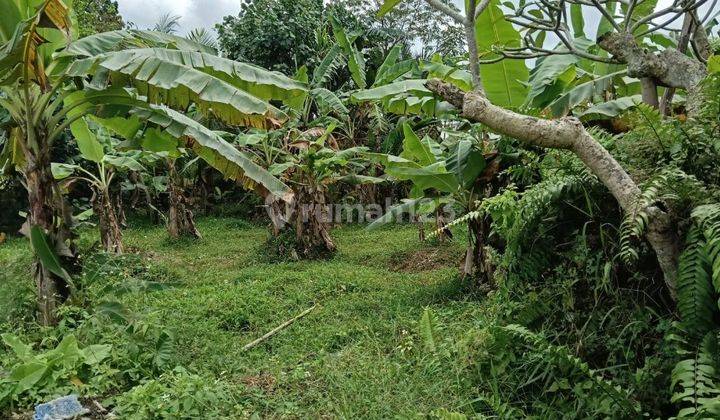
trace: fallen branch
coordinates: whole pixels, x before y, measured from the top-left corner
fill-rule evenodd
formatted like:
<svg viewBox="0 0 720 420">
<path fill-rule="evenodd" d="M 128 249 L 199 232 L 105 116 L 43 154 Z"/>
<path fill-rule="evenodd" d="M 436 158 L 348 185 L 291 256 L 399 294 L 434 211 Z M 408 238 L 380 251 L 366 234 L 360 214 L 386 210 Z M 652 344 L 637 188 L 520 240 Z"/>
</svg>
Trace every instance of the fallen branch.
<svg viewBox="0 0 720 420">
<path fill-rule="evenodd" d="M 293 323 L 299 319 L 305 316 L 315 309 L 317 305 L 313 305 L 313 306 L 307 309 L 293 318 L 288 320 L 284 322 L 280 325 L 267 333 L 261 337 L 244 346 L 242 349 L 244 351 L 250 350 L 273 336 Z"/>
</svg>

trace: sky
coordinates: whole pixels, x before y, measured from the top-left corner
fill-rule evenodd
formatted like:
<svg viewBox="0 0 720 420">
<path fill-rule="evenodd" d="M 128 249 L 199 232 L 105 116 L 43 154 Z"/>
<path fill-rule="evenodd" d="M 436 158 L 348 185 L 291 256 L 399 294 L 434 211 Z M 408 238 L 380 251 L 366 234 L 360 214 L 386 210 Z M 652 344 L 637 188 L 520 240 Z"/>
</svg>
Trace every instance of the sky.
<svg viewBox="0 0 720 420">
<path fill-rule="evenodd" d="M 220 23 L 225 15 L 235 15 L 239 13 L 241 0 L 117 0 L 120 12 L 126 22 L 131 22 L 141 29 L 152 27 L 165 13 L 180 16 L 180 34 L 184 35 L 193 29 L 201 27 L 212 29 L 216 23 Z M 596 22 L 598 17 L 585 11 L 586 24 L 588 28 L 596 26 L 588 22 Z M 670 4 L 672 0 L 662 0 L 658 1 L 660 7 Z M 711 2 L 707 2 L 700 10 L 702 16 Z M 451 0 L 460 7 L 465 0 Z M 680 18 L 674 25 L 680 26 Z"/>
<path fill-rule="evenodd" d="M 240 10 L 240 0 L 117 0 L 120 12 L 125 22 L 132 22 L 139 28 L 143 29 L 152 27 L 165 13 L 181 16 L 180 25 L 180 34 L 185 34 L 195 28 L 204 27 L 210 29 L 217 23 L 221 22 L 223 17 L 227 15 L 237 15 Z"/>
</svg>

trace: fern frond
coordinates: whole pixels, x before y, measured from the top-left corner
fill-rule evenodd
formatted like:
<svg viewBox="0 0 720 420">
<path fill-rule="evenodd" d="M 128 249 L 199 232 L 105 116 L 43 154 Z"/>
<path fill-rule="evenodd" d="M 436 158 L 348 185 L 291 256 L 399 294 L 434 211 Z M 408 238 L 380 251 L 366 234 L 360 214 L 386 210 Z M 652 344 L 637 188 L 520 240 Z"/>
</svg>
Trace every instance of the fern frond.
<svg viewBox="0 0 720 420">
<path fill-rule="evenodd" d="M 671 390 L 675 391 L 671 399 L 672 403 L 677 403 L 682 407 L 678 413 L 677 418 L 717 418 L 720 414 L 720 390 L 717 385 L 718 377 L 715 358 L 718 348 L 718 338 L 717 333 L 711 333 L 706 335 L 693 358 L 683 360 L 677 363 L 671 374 Z"/>
<path fill-rule="evenodd" d="M 588 364 L 572 354 L 567 347 L 554 345 L 547 342 L 544 337 L 531 331 L 525 327 L 514 324 L 503 326 L 498 328 L 514 337 L 528 343 L 533 350 L 541 354 L 544 360 L 550 361 L 556 364 L 563 363 L 568 363 L 577 372 L 588 378 L 595 386 L 604 393 L 618 406 L 622 407 L 626 414 L 636 416 L 640 415 L 638 404 L 629 398 L 632 393 L 606 379 L 591 369 Z"/>
<path fill-rule="evenodd" d="M 717 293 L 720 293 L 720 204 L 710 204 L 696 207 L 692 214 L 693 219 L 696 220 L 705 237 L 706 245 L 706 252 L 707 258 L 712 270 L 712 282 Z"/>
<path fill-rule="evenodd" d="M 680 258 L 677 288 L 678 298 L 678 309 L 680 313 L 682 325 L 686 332 L 696 337 L 702 336 L 714 327 L 714 314 L 716 310 L 713 287 L 710 276 L 709 265 L 706 253 L 706 243 L 700 229 L 694 226 L 688 234 L 686 241 L 686 247 Z"/>
<path fill-rule="evenodd" d="M 425 237 L 428 239 L 430 239 L 439 235 L 447 229 L 463 224 L 467 224 L 471 221 L 477 220 L 484 215 L 484 211 L 473 211 L 468 213 L 454 220 L 447 223 L 444 227 L 431 232 Z"/>
<path fill-rule="evenodd" d="M 619 255 L 624 263 L 628 265 L 634 264 L 638 258 L 638 253 L 634 247 L 634 243 L 645 234 L 649 222 L 648 209 L 656 203 L 679 199 L 677 192 L 681 185 L 690 185 L 696 188 L 705 188 L 694 176 L 687 174 L 680 169 L 672 167 L 662 171 L 646 182 L 637 203 L 635 211 L 627 214 L 621 225 L 620 234 L 620 246 Z"/>
</svg>

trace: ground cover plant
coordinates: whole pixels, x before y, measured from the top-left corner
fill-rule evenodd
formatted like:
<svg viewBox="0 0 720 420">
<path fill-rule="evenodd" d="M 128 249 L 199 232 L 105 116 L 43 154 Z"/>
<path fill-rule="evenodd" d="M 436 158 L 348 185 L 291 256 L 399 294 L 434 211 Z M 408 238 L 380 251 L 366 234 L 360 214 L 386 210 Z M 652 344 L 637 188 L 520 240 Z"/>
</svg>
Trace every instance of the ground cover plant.
<svg viewBox="0 0 720 420">
<path fill-rule="evenodd" d="M 547 1 L 346 0 L 322 1 L 249 0 L 215 27 L 185 28 L 182 17 L 168 12 L 144 30 L 126 19 L 114 1 L 0 0 L 0 418 L 32 418 L 36 405 L 74 394 L 90 418 L 649 418 L 720 418 L 720 58 L 718 2 L 709 0 Z"/>
</svg>

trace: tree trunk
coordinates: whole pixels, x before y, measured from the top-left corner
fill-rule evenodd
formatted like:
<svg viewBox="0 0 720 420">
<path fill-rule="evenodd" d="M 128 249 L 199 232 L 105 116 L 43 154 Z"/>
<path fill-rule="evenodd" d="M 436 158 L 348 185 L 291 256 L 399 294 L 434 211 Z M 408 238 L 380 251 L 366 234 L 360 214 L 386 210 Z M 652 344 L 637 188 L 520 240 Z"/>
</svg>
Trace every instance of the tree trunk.
<svg viewBox="0 0 720 420">
<path fill-rule="evenodd" d="M 572 117 L 567 117 L 555 120 L 546 120 L 521 114 L 493 105 L 479 92 L 463 92 L 453 85 L 437 80 L 430 80 L 427 84 L 428 88 L 462 111 L 462 115 L 469 120 L 483 123 L 491 129 L 506 136 L 512 137 L 526 144 L 546 148 L 569 150 L 579 157 L 592 173 L 604 184 L 617 200 L 626 213 L 633 214 L 639 211 L 646 211 L 649 216 L 648 233 L 647 238 L 655 251 L 670 293 L 674 296 L 677 273 L 678 250 L 675 232 L 677 231 L 674 221 L 668 212 L 653 204 L 646 208 L 638 208 L 641 203 L 641 190 L 628 174 L 604 147 L 585 130 L 580 121 Z"/>
<path fill-rule="evenodd" d="M 123 253 L 122 232 L 116 212 L 108 191 L 94 191 L 92 199 L 92 203 L 94 211 L 98 218 L 101 241 L 104 251 L 112 254 L 119 255 Z"/>
<path fill-rule="evenodd" d="M 295 210 L 293 214 L 297 246 L 297 251 L 302 258 L 313 258 L 319 256 L 327 256 L 335 253 L 336 247 L 330 235 L 331 217 L 326 201 L 325 191 L 322 186 L 311 186 L 301 186 L 296 192 Z"/>
<path fill-rule="evenodd" d="M 464 276 L 474 278 L 478 284 L 489 284 L 492 279 L 493 271 L 486 254 L 485 249 L 487 234 L 489 230 L 489 225 L 483 215 L 481 218 L 476 220 L 470 219 L 468 225 L 468 244 L 463 272 Z"/>
<path fill-rule="evenodd" d="M 28 156 L 28 162 L 25 171 L 26 184 L 28 193 L 29 211 L 26 229 L 33 226 L 38 226 L 43 229 L 56 253 L 60 256 L 62 261 L 74 258 L 73 250 L 65 244 L 65 240 L 71 240 L 62 202 L 62 198 L 51 171 L 49 151 L 42 150 L 36 155 Z M 34 265 L 34 278 L 36 286 L 39 312 L 37 321 L 44 326 L 54 325 L 57 321 L 57 307 L 69 296 L 69 286 L 65 280 L 49 271 L 36 259 Z"/>
<path fill-rule="evenodd" d="M 168 160 L 167 164 L 169 172 L 169 180 L 168 184 L 169 198 L 168 232 L 172 238 L 176 239 L 185 236 L 200 239 L 201 235 L 195 225 L 192 211 L 188 207 L 181 180 L 172 161 Z"/>
</svg>

